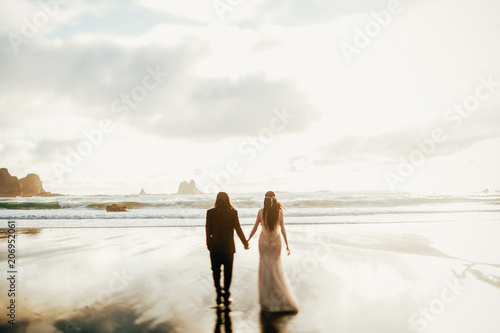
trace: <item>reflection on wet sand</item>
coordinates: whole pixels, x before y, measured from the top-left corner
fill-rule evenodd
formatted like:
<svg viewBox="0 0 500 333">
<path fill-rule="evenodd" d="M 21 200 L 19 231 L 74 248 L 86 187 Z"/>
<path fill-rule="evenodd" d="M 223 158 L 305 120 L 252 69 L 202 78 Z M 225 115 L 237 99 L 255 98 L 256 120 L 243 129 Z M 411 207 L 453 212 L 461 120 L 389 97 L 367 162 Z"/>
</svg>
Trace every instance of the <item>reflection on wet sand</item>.
<svg viewBox="0 0 500 333">
<path fill-rule="evenodd" d="M 264 333 L 284 333 L 288 332 L 288 326 L 293 318 L 295 317 L 296 313 L 275 313 L 261 312 L 260 321 L 261 332 Z"/>
<path fill-rule="evenodd" d="M 217 316 L 216 323 L 214 330 L 214 333 L 221 333 L 219 332 L 231 333 L 232 331 L 232 326 L 230 314 L 230 310 L 229 309 L 225 309 L 217 308 L 216 312 Z"/>
<path fill-rule="evenodd" d="M 88 333 L 109 332 L 132 333 L 162 333 L 175 331 L 175 327 L 177 327 L 177 323 L 165 322 L 155 325 L 152 320 L 140 321 L 142 313 L 126 305 L 113 304 L 99 311 L 94 312 L 95 316 L 89 318 L 88 311 L 84 311 L 68 319 L 56 321 L 54 325 L 59 332 L 70 333 L 83 332 Z"/>
<path fill-rule="evenodd" d="M 447 314 L 435 321 L 447 332 L 472 332 L 472 325 L 499 327 L 498 314 L 476 307 L 480 303 L 491 309 L 500 307 L 498 282 L 500 262 L 488 251 L 474 257 L 475 261 L 453 259 L 459 256 L 446 247 L 430 250 L 429 238 L 453 235 L 447 224 L 435 232 L 420 232 L 428 236 L 423 239 L 420 234 L 402 234 L 399 226 L 388 225 L 367 226 L 328 226 L 292 226 L 289 231 L 294 247 L 293 255 L 282 259 L 300 304 L 300 311 L 297 315 L 261 314 L 258 304 L 258 251 L 238 251 L 232 288 L 234 301 L 231 305 L 231 312 L 216 311 L 214 319 L 214 292 L 209 259 L 205 244 L 205 229 L 198 228 L 70 229 L 31 230 L 19 238 L 19 269 L 22 275 L 16 302 L 16 330 L 0 322 L 0 332 L 42 333 L 47 332 L 83 333 L 90 332 L 236 332 L 240 333 L 267 332 L 297 333 L 302 332 L 415 332 L 407 318 L 423 307 L 428 307 L 445 282 L 466 279 L 469 283 L 462 296 L 446 308 Z M 496 247 L 499 227 L 495 224 L 490 228 L 482 227 L 481 249 Z M 469 247 L 464 253 L 468 260 L 471 252 L 481 245 L 463 243 Z M 6 267 L 8 258 L 5 250 L 0 252 L 0 266 Z M 9 286 L 6 278 L 0 281 L 0 290 L 7 290 Z M 8 301 L 7 293 L 0 293 L 0 305 Z M 468 327 L 455 321 L 457 317 L 466 318 Z M 411 249 L 417 249 L 421 255 L 415 255 Z M 492 240 L 484 241 L 489 234 Z"/>
<path fill-rule="evenodd" d="M 6 324 L 0 324 L 0 332 L 5 333 L 25 333 L 29 323 L 28 321 L 16 321 L 16 325 Z"/>
<path fill-rule="evenodd" d="M 35 228 L 18 228 L 15 230 L 16 234 L 25 234 L 33 236 L 40 233 L 42 230 L 43 229 Z M 0 240 L 3 239 L 7 239 L 9 233 L 7 228 L 0 228 Z"/>
</svg>

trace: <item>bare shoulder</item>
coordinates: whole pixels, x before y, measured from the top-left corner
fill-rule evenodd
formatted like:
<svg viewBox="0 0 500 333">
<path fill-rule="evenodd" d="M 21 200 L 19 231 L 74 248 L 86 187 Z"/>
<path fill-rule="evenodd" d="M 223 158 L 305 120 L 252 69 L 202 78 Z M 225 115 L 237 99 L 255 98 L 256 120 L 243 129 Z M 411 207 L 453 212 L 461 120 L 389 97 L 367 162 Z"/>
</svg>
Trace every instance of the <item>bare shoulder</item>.
<svg viewBox="0 0 500 333">
<path fill-rule="evenodd" d="M 257 220 L 260 221 L 263 219 L 263 208 L 262 208 L 258 211 L 257 216 Z"/>
</svg>

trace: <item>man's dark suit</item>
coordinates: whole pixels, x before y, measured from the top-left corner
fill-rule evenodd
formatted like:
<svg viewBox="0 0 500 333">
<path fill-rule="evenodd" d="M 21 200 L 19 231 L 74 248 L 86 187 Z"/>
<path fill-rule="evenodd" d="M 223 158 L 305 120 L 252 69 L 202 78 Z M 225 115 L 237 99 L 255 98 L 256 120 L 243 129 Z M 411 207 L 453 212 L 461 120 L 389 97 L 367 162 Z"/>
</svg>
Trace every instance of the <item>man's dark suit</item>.
<svg viewBox="0 0 500 333">
<path fill-rule="evenodd" d="M 245 247 L 249 246 L 240 225 L 237 211 L 233 209 L 226 211 L 220 211 L 214 208 L 207 211 L 206 222 L 206 239 L 207 247 L 210 251 L 211 260 L 214 282 L 218 297 L 222 296 L 220 282 L 221 266 L 224 265 L 224 298 L 229 299 L 229 288 L 231 283 L 233 259 L 235 251 L 234 234 L 234 229 Z"/>
</svg>

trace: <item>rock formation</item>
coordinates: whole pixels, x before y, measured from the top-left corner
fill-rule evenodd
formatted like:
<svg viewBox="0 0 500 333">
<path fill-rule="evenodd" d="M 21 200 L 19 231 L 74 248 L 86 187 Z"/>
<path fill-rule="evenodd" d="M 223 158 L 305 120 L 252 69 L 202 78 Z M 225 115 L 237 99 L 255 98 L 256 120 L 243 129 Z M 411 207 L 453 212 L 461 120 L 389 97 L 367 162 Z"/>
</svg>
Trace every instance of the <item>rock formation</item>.
<svg viewBox="0 0 500 333">
<path fill-rule="evenodd" d="M 0 171 L 0 197 L 10 197 L 23 196 L 27 197 L 36 196 L 55 196 L 61 194 L 53 194 L 44 190 L 39 176 L 35 174 L 30 174 L 24 178 L 19 180 L 17 177 L 11 176 L 6 168 L 2 168 Z"/>
<path fill-rule="evenodd" d="M 127 207 L 125 206 L 121 206 L 116 204 L 112 204 L 110 205 L 106 205 L 106 207 L 105 207 L 107 212 L 125 212 L 127 211 Z"/>
<path fill-rule="evenodd" d="M 140 193 L 138 194 L 141 195 L 146 195 L 146 191 L 145 193 L 144 189 L 141 189 Z"/>
<path fill-rule="evenodd" d="M 10 175 L 10 174 L 6 168 L 2 168 L 0 171 L 0 197 L 14 197 L 22 195 L 22 189 L 21 184 L 18 178 Z"/>
<path fill-rule="evenodd" d="M 29 174 L 24 178 L 20 179 L 20 183 L 22 188 L 22 196 L 35 196 L 41 194 L 45 192 L 42 186 L 42 181 L 41 181 L 39 176 L 35 174 Z"/>
<path fill-rule="evenodd" d="M 202 192 L 197 188 L 194 180 L 191 180 L 189 183 L 185 181 L 181 182 L 179 186 L 179 188 L 177 194 L 202 194 Z"/>
</svg>

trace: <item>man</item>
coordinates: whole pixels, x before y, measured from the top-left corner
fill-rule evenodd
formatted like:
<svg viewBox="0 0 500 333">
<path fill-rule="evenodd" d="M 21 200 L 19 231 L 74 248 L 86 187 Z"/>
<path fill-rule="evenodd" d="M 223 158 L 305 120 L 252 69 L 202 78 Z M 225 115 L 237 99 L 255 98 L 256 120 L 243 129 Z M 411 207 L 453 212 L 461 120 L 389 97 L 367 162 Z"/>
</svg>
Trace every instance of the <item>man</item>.
<svg viewBox="0 0 500 333">
<path fill-rule="evenodd" d="M 217 295 L 216 301 L 219 306 L 222 302 L 221 298 L 225 299 L 223 303 L 227 306 L 231 303 L 229 290 L 231 282 L 232 276 L 233 259 L 235 251 L 234 234 L 234 229 L 246 249 L 248 249 L 248 243 L 242 230 L 239 222 L 238 213 L 231 204 L 228 194 L 224 192 L 220 192 L 217 196 L 214 208 L 207 211 L 206 222 L 206 239 L 207 247 L 210 252 L 211 263 L 213 274 L 214 283 Z M 221 266 L 224 266 L 224 291 L 223 293 L 220 284 L 221 272 Z"/>
</svg>

